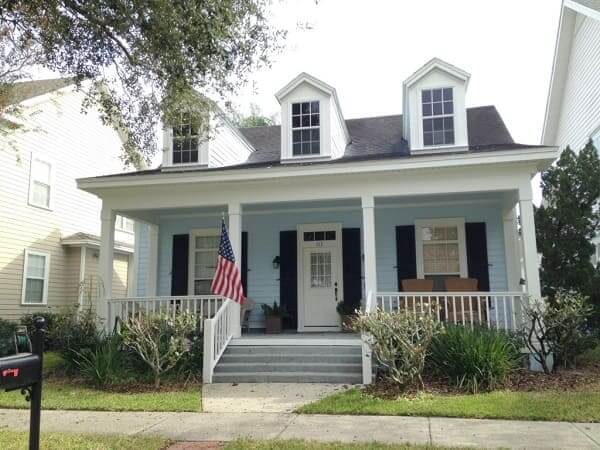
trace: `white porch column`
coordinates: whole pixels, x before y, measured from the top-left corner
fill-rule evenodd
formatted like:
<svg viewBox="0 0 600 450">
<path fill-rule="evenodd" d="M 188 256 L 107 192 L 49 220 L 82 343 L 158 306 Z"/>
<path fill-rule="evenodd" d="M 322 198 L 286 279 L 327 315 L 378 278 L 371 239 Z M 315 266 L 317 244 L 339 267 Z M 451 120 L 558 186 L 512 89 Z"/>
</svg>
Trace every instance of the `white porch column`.
<svg viewBox="0 0 600 450">
<path fill-rule="evenodd" d="M 512 204 L 503 210 L 503 227 L 504 235 L 505 261 L 507 276 L 507 287 L 509 291 L 516 292 L 523 290 L 520 284 L 521 274 L 521 253 L 519 248 L 518 229 L 516 210 L 516 204 Z"/>
<path fill-rule="evenodd" d="M 370 292 L 375 295 L 377 291 L 376 251 L 375 228 L 374 205 L 374 196 L 363 196 L 361 200 L 363 216 L 363 232 L 364 254 L 365 291 L 365 301 Z"/>
<path fill-rule="evenodd" d="M 240 203 L 233 202 L 228 204 L 229 224 L 229 235 L 235 259 L 235 263 L 238 269 L 241 271 L 242 226 L 241 207 Z M 233 333 L 233 338 L 241 337 L 240 306 L 238 303 L 234 303 L 231 316 Z"/>
<path fill-rule="evenodd" d="M 148 224 L 148 234 L 149 246 L 148 259 L 148 273 L 146 281 L 146 296 L 153 297 L 157 295 L 158 260 L 158 241 L 159 229 L 158 225 L 152 224 Z"/>
<path fill-rule="evenodd" d="M 539 273 L 539 263 L 536 242 L 534 212 L 532 200 L 531 187 L 528 185 L 524 188 L 519 189 L 519 206 L 521 218 L 521 236 L 523 251 L 524 269 L 527 293 L 533 298 L 537 299 L 541 298 L 541 291 Z"/>
<path fill-rule="evenodd" d="M 99 319 L 104 322 L 105 329 L 108 331 L 112 329 L 112 325 L 109 321 L 108 301 L 112 296 L 113 265 L 114 253 L 114 246 L 115 224 L 116 215 L 114 211 L 107 207 L 103 207 L 101 213 L 101 236 L 99 260 L 99 275 L 102 287 L 96 307 L 96 312 Z"/>
</svg>

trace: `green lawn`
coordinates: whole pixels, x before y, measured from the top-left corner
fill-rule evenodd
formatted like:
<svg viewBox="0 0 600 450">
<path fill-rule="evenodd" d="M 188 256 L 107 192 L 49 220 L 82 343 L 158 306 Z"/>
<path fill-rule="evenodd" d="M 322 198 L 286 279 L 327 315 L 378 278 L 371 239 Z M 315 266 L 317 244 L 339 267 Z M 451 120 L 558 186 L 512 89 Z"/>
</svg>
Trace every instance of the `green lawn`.
<svg viewBox="0 0 600 450">
<path fill-rule="evenodd" d="M 600 422 L 600 385 L 584 391 L 566 391 L 522 392 L 498 391 L 490 393 L 473 395 L 438 395 L 424 394 L 413 399 L 384 400 L 365 394 L 356 388 L 330 396 L 300 408 L 297 412 L 311 414 L 391 415 L 510 419 L 588 422 Z"/>
<path fill-rule="evenodd" d="M 337 442 L 325 443 L 313 441 L 295 440 L 240 440 L 228 443 L 224 446 L 224 450 L 347 450 L 441 450 L 450 449 L 449 447 L 427 446 L 404 444 L 399 444 L 363 443 L 343 443 Z"/>
<path fill-rule="evenodd" d="M 168 441 L 161 438 L 147 438 L 132 436 L 91 435 L 83 434 L 52 433 L 41 433 L 40 448 L 44 450 L 153 450 L 160 450 L 168 447 Z M 28 438 L 28 432 L 16 432 L 0 430 L 0 447 L 4 450 L 21 450 L 27 448 Z"/>
<path fill-rule="evenodd" d="M 181 412 L 186 411 L 201 412 L 201 388 L 197 385 L 185 389 L 169 392 L 169 391 L 134 393 L 110 392 L 80 385 L 54 381 L 48 381 L 43 384 L 42 395 L 42 409 L 48 409 L 118 411 L 154 411 L 158 412 L 171 411 Z M 19 391 L 0 392 L 0 408 L 23 408 L 28 409 L 29 405 Z"/>
</svg>

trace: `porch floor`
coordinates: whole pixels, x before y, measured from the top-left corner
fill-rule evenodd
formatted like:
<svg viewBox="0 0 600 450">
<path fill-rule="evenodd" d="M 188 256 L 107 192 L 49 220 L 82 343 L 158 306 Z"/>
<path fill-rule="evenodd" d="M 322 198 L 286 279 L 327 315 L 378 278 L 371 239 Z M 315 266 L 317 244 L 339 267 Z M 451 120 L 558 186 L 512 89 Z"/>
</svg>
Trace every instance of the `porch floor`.
<svg viewBox="0 0 600 450">
<path fill-rule="evenodd" d="M 232 339 L 229 345 L 232 346 L 361 346 L 362 342 L 360 335 L 355 333 L 327 332 L 296 333 L 289 332 L 291 333 L 273 334 L 259 334 L 255 333 L 245 334 L 241 337 Z"/>
</svg>

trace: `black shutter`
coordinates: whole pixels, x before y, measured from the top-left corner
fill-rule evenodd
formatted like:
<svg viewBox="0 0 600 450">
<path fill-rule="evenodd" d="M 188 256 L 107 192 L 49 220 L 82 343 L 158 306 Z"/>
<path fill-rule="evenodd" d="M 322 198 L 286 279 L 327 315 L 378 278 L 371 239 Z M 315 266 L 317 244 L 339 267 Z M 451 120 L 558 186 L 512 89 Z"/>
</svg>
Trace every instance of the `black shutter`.
<svg viewBox="0 0 600 450">
<path fill-rule="evenodd" d="M 344 304 L 353 306 L 353 309 L 359 309 L 362 295 L 362 287 L 361 276 L 362 278 L 361 265 L 362 256 L 361 251 L 361 232 L 360 228 L 348 228 L 342 230 L 343 274 L 343 282 Z"/>
<path fill-rule="evenodd" d="M 173 235 L 172 256 L 171 283 L 171 295 L 188 295 L 188 272 L 189 250 L 189 234 L 180 234 L 178 235 Z"/>
<path fill-rule="evenodd" d="M 242 232 L 241 251 L 241 279 L 244 293 L 248 298 L 248 286 L 247 282 L 248 278 L 248 232 Z"/>
<path fill-rule="evenodd" d="M 468 274 L 469 278 L 474 278 L 478 280 L 478 291 L 490 291 L 489 280 L 489 273 L 487 245 L 486 230 L 486 224 L 483 222 L 478 222 L 474 223 L 465 223 L 466 243 Z"/>
<path fill-rule="evenodd" d="M 404 226 L 397 226 L 396 229 L 397 271 L 397 276 L 398 290 L 402 292 L 402 286 L 401 281 L 404 279 L 413 279 L 417 278 L 416 259 L 416 252 L 415 229 L 414 225 L 408 225 Z"/>
<path fill-rule="evenodd" d="M 280 304 L 282 309 L 285 313 L 283 317 L 283 328 L 297 330 L 297 231 L 280 231 L 280 265 L 279 269 L 280 273 Z"/>
</svg>

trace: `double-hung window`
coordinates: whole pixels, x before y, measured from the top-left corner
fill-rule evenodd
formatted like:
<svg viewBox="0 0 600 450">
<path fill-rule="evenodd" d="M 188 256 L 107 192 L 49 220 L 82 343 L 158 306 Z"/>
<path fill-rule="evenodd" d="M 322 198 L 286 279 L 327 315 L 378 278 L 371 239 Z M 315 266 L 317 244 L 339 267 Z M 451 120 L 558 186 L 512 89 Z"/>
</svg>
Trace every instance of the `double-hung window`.
<svg viewBox="0 0 600 450">
<path fill-rule="evenodd" d="M 172 160 L 173 164 L 181 164 L 198 163 L 199 159 L 199 128 L 192 120 L 190 114 L 181 114 L 181 121 L 173 128 L 172 151 Z"/>
<path fill-rule="evenodd" d="M 49 253 L 30 250 L 25 250 L 22 295 L 22 304 L 31 305 L 39 305 L 47 303 L 48 287 L 49 275 L 50 257 Z"/>
<path fill-rule="evenodd" d="M 292 103 L 292 152 L 293 156 L 320 155 L 320 108 L 319 101 L 313 101 L 311 102 Z"/>
<path fill-rule="evenodd" d="M 192 295 L 196 295 L 211 294 L 211 285 L 215 274 L 220 240 L 220 229 L 204 229 L 202 230 L 195 230 L 191 232 L 190 247 L 190 285 L 189 290 Z"/>
<path fill-rule="evenodd" d="M 47 161 L 32 155 L 30 171 L 29 202 L 30 205 L 49 209 L 51 208 L 52 182 L 52 165 Z"/>
<path fill-rule="evenodd" d="M 463 219 L 434 219 L 430 220 L 420 220 L 416 222 L 416 236 L 417 274 L 419 278 L 430 279 L 434 280 L 434 289 L 441 290 L 444 286 L 443 279 L 454 277 L 468 277 L 468 271 L 466 259 L 465 227 Z"/>
<path fill-rule="evenodd" d="M 427 89 L 421 91 L 422 101 L 423 131 L 423 146 L 453 145 L 455 141 L 454 130 L 454 115 L 453 92 L 453 88 L 440 88 L 438 89 Z"/>
<path fill-rule="evenodd" d="M 135 232 L 134 231 L 134 221 L 128 218 L 123 216 L 117 215 L 116 218 L 116 229 L 120 231 L 131 233 Z"/>
</svg>

